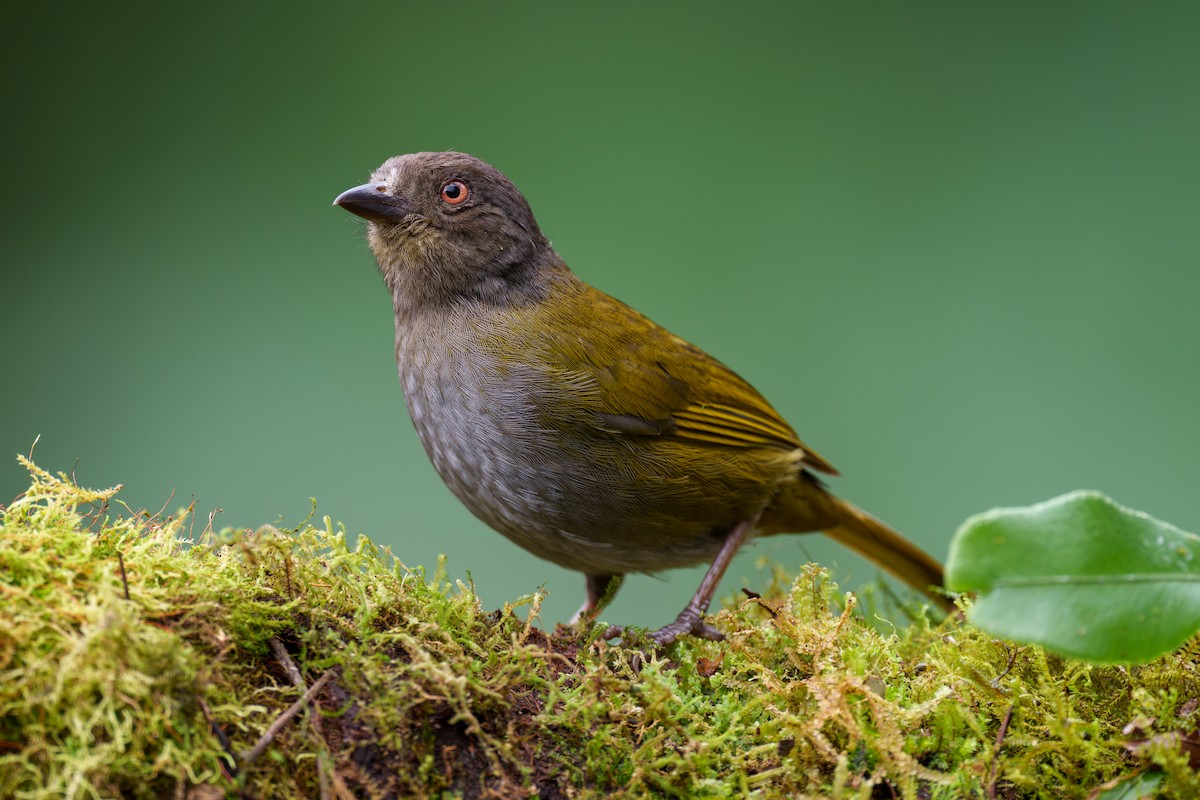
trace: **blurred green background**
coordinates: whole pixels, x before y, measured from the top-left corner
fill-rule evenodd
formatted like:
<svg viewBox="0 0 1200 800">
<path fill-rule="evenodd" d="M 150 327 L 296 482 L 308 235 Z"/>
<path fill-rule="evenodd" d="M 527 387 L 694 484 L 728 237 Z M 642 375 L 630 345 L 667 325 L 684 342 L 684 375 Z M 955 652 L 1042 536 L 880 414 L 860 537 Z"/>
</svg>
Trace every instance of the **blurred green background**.
<svg viewBox="0 0 1200 800">
<path fill-rule="evenodd" d="M 6 11 L 3 249 L 0 503 L 27 485 L 12 456 L 37 444 L 37 462 L 95 487 L 123 482 L 130 506 L 175 509 L 195 500 L 199 525 L 218 507 L 217 527 L 299 522 L 315 495 L 319 511 L 391 547 L 404 563 L 431 565 L 445 552 L 453 577 L 470 572 L 490 608 L 546 584 L 545 622 L 564 620 L 582 599 L 582 578 L 529 556 L 479 524 L 438 481 L 410 427 L 394 371 L 390 303 L 364 241 L 364 223 L 329 203 L 393 153 L 460 148 L 500 166 L 528 196 L 543 228 L 576 272 L 730 363 L 762 391 L 814 447 L 843 471 L 834 488 L 944 556 L 951 533 L 967 515 L 995 505 L 1028 504 L 1076 487 L 1096 488 L 1191 530 L 1199 530 L 1196 305 L 1200 290 L 1200 5 L 1193 3 L 922 3 L 606 5 L 360 2 L 333 7 L 317 3 L 15 5 Z M 721 592 L 764 583 L 757 556 L 792 565 L 819 559 L 850 587 L 878 573 L 816 535 L 759 541 L 738 558 Z M 607 619 L 655 625 L 673 618 L 703 574 L 700 568 L 629 580 Z"/>
</svg>

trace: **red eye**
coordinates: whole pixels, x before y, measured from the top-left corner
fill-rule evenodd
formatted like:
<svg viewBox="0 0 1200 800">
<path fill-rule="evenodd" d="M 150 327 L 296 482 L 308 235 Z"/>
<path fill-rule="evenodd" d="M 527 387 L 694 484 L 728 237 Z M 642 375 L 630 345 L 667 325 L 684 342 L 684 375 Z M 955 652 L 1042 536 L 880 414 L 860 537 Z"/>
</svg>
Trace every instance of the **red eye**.
<svg viewBox="0 0 1200 800">
<path fill-rule="evenodd" d="M 441 199 L 448 204 L 454 206 L 460 205 L 469 198 L 470 191 L 467 185 L 463 181 L 455 180 L 449 182 L 442 187 L 441 192 Z"/>
</svg>

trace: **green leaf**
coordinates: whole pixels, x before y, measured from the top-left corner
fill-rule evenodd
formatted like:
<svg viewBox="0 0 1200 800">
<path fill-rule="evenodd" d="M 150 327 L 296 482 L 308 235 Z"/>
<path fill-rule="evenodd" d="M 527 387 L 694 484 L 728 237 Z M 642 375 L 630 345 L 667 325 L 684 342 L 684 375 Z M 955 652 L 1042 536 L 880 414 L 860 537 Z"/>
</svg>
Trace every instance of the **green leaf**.
<svg viewBox="0 0 1200 800">
<path fill-rule="evenodd" d="M 1100 492 L 1077 491 L 1028 508 L 995 509 L 968 519 L 953 537 L 946 572 L 947 586 L 954 591 L 977 593 L 978 597 L 969 614 L 973 623 L 997 636 L 1040 644 L 1051 650 L 1092 661 L 1110 663 L 1146 661 L 1178 647 L 1200 629 L 1200 538 L 1142 513 L 1122 507 Z"/>
<path fill-rule="evenodd" d="M 1089 796 L 1097 800 L 1144 800 L 1155 796 L 1164 777 L 1164 773 L 1159 770 L 1151 770 L 1122 778 L 1111 782 Z"/>
</svg>

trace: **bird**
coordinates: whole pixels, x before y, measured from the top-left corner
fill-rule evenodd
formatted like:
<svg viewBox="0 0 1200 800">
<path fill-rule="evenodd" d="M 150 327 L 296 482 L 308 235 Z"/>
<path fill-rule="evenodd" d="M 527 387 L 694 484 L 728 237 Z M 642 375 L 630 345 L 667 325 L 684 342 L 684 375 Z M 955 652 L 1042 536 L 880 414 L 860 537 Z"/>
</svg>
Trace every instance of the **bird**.
<svg viewBox="0 0 1200 800">
<path fill-rule="evenodd" d="M 690 601 L 674 620 L 649 635 L 664 647 L 685 635 L 721 640 L 722 633 L 704 620 L 718 583 L 741 546 L 754 536 L 821 531 L 890 572 L 950 611 L 940 563 L 891 527 L 833 494 L 821 477 L 839 474 L 828 461 L 808 446 L 755 388 L 713 356 L 576 276 L 542 233 L 526 198 L 502 172 L 471 154 L 452 152 L 414 152 L 389 158 L 363 183 L 338 194 L 333 204 L 367 221 L 366 237 L 393 303 L 397 368 L 410 417 L 432 465 L 454 495 L 482 521 L 531 554 L 585 575 L 586 599 L 574 619 L 592 619 L 628 575 L 707 563 L 709 568 Z"/>
</svg>

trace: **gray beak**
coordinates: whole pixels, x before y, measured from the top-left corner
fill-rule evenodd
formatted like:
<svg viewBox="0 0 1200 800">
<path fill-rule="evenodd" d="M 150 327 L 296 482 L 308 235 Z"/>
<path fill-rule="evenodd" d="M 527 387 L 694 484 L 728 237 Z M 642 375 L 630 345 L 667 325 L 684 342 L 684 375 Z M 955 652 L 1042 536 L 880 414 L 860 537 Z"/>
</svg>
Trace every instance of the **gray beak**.
<svg viewBox="0 0 1200 800">
<path fill-rule="evenodd" d="M 386 186 L 379 182 L 372 182 L 348 189 L 336 197 L 333 204 L 370 221 L 377 222 L 397 221 L 416 212 L 404 199 L 396 197 L 389 193 Z"/>
</svg>

